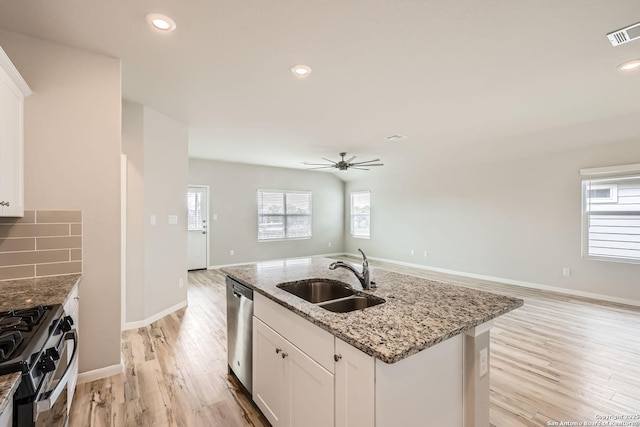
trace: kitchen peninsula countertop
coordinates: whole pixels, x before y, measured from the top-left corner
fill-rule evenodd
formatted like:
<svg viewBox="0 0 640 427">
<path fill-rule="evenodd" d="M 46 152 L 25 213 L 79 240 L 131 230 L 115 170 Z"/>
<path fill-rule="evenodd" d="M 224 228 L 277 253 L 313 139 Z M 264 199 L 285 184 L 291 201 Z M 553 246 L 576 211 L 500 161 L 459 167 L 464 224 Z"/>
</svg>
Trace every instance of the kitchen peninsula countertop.
<svg viewBox="0 0 640 427">
<path fill-rule="evenodd" d="M 38 278 L 0 281 L 0 312 L 12 309 L 20 309 L 32 307 L 36 305 L 43 305 L 60 304 L 64 303 L 72 289 L 80 279 L 81 275 L 75 274 L 73 275 L 57 276 Z M 11 402 L 11 398 L 18 386 L 20 379 L 20 373 L 12 373 L 4 375 L 0 375 L 0 414 Z"/>
<path fill-rule="evenodd" d="M 354 274 L 344 269 L 329 270 L 328 265 L 336 260 L 318 257 L 273 261 L 221 268 L 224 273 L 301 316 L 364 352 L 386 363 L 394 363 L 524 305 L 522 300 L 394 272 L 370 266 L 371 278 L 377 285 L 377 289 L 364 291 Z M 348 283 L 356 290 L 385 299 L 383 304 L 347 313 L 334 313 L 312 304 L 276 287 L 279 283 L 326 277 Z"/>
</svg>

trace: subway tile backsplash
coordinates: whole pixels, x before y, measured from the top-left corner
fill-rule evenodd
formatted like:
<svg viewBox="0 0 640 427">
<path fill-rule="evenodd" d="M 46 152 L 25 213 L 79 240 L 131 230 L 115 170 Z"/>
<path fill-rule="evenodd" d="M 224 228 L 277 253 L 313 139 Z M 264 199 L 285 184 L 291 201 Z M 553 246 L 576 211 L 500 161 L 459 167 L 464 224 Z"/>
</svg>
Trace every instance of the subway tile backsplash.
<svg viewBox="0 0 640 427">
<path fill-rule="evenodd" d="M 82 212 L 78 210 L 25 210 L 23 218 L 0 218 L 0 280 L 8 280 L 28 278 L 82 273 Z"/>
</svg>

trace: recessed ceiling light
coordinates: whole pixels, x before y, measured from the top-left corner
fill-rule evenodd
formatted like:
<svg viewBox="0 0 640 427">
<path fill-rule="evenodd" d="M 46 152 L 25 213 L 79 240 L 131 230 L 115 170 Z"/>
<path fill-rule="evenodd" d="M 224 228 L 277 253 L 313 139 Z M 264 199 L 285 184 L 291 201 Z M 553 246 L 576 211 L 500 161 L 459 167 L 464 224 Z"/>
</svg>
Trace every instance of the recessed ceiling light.
<svg viewBox="0 0 640 427">
<path fill-rule="evenodd" d="M 296 78 L 303 79 L 308 77 L 312 71 L 310 67 L 306 65 L 297 65 L 293 67 L 292 66 L 291 70 L 293 74 Z"/>
<path fill-rule="evenodd" d="M 170 18 L 168 16 L 157 13 L 151 13 L 146 16 L 147 22 L 154 28 L 163 32 L 169 32 L 175 30 L 176 26 L 175 22 Z"/>
<path fill-rule="evenodd" d="M 640 59 L 636 59 L 634 60 L 628 61 L 618 66 L 618 70 L 627 72 L 631 71 L 635 71 L 640 69 Z"/>
</svg>

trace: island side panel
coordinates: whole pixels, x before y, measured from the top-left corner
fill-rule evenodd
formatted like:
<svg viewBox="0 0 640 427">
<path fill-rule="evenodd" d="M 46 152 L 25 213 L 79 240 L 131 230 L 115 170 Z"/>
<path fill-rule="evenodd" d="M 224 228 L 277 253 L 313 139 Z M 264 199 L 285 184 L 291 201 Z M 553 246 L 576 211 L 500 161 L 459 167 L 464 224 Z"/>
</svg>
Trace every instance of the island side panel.
<svg viewBox="0 0 640 427">
<path fill-rule="evenodd" d="M 415 426 L 422 425 L 456 427 L 463 427 L 463 335 L 458 335 L 393 364 L 389 364 L 376 360 L 376 427 Z"/>
<path fill-rule="evenodd" d="M 490 427 L 490 422 L 490 329 L 493 325 L 493 320 L 464 333 L 464 427 Z"/>
</svg>

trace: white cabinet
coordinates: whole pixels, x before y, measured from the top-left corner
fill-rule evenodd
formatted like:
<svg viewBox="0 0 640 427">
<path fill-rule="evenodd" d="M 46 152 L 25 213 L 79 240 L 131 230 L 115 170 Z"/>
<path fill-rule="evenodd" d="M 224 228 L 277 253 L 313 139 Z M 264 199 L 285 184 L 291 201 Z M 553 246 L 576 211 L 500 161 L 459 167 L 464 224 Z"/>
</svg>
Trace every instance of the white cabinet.
<svg viewBox="0 0 640 427">
<path fill-rule="evenodd" d="M 314 426 L 321 427 L 330 426 L 369 427 L 374 426 L 375 412 L 374 380 L 375 376 L 375 366 L 374 359 L 292 312 L 259 294 L 254 293 L 253 369 L 253 400 L 274 427 L 287 426 Z"/>
<path fill-rule="evenodd" d="M 73 320 L 76 331 L 79 335 L 79 307 L 78 284 L 76 284 L 70 293 L 64 304 L 64 309 L 67 316 L 71 316 Z M 67 399 L 68 413 L 70 413 L 72 402 L 74 396 L 78 375 L 79 354 L 76 354 L 75 360 L 71 361 L 72 352 L 67 350 L 67 362 L 72 363 L 70 368 L 71 372 L 67 388 Z"/>
<path fill-rule="evenodd" d="M 31 91 L 4 52 L 0 47 L 0 216 L 9 217 L 22 217 L 24 212 L 23 161 L 23 107 L 24 97 L 30 95 Z"/>
<path fill-rule="evenodd" d="M 370 427 L 375 425 L 375 359 L 341 340 L 336 337 L 335 344 L 336 360 L 335 371 L 335 427 Z"/>
<path fill-rule="evenodd" d="M 253 399 L 266 417 L 274 427 L 293 426 L 324 427 L 333 425 L 334 376 L 291 343 L 260 320 L 254 317 L 254 368 Z"/>
<path fill-rule="evenodd" d="M 6 407 L 0 414 L 0 427 L 10 427 L 12 426 L 13 414 L 13 407 L 11 403 L 9 403 Z"/>
</svg>

